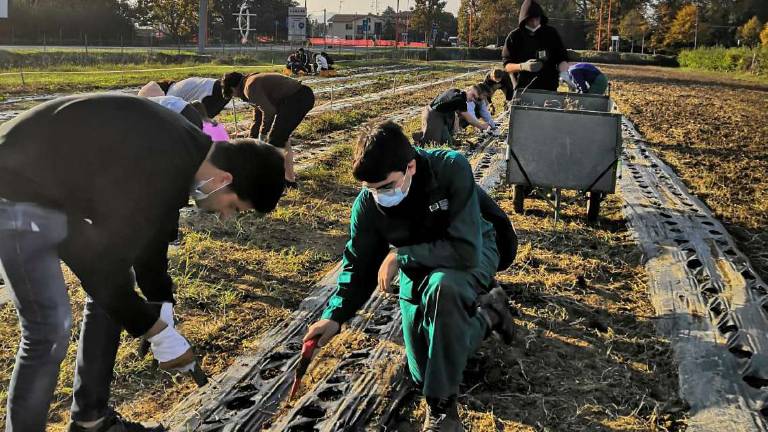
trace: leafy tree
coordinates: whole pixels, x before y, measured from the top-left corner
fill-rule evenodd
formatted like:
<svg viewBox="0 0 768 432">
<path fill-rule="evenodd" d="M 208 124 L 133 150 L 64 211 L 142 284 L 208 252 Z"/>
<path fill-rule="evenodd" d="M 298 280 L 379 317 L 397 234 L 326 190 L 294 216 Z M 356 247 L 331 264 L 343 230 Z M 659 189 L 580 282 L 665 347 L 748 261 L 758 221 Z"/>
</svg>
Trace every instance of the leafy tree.
<svg viewBox="0 0 768 432">
<path fill-rule="evenodd" d="M 431 33 L 433 23 L 438 23 L 438 27 L 446 5 L 446 1 L 442 0 L 415 0 L 415 6 L 412 15 L 410 24 L 412 29 L 419 34 Z"/>
<path fill-rule="evenodd" d="M 744 45 L 751 46 L 755 46 L 759 43 L 762 24 L 756 15 L 754 16 L 738 29 L 738 34 L 742 41 Z"/>
<path fill-rule="evenodd" d="M 760 34 L 760 39 L 763 47 L 768 47 L 768 23 L 766 23 L 763 28 Z"/>
<path fill-rule="evenodd" d="M 619 24 L 619 33 L 622 37 L 631 41 L 632 45 L 632 51 L 634 51 L 634 47 L 635 41 L 639 41 L 643 39 L 648 30 L 648 24 L 644 16 L 636 9 L 632 9 L 622 18 Z"/>
<path fill-rule="evenodd" d="M 383 29 L 382 38 L 386 40 L 394 40 L 396 31 L 396 17 L 397 13 L 390 5 L 382 12 L 382 17 L 384 21 Z"/>
<path fill-rule="evenodd" d="M 517 19 L 519 12 L 519 0 L 462 0 L 459 11 L 458 22 L 458 35 L 462 41 L 469 41 L 469 8 L 474 5 L 475 11 L 472 22 L 472 46 L 482 46 L 490 44 L 502 44 L 508 33 L 517 26 Z"/>
<path fill-rule="evenodd" d="M 691 4 L 686 4 L 678 10 L 668 32 L 665 37 L 664 42 L 665 46 L 686 46 L 693 45 L 696 36 L 697 16 L 697 9 L 695 5 Z M 699 27 L 699 37 L 704 33 Z"/>
<path fill-rule="evenodd" d="M 195 33 L 198 27 L 198 11 L 199 3 L 195 0 L 137 0 L 136 5 L 136 16 L 140 24 L 151 26 L 157 30 L 171 37 L 179 43 L 183 40 Z"/>
</svg>

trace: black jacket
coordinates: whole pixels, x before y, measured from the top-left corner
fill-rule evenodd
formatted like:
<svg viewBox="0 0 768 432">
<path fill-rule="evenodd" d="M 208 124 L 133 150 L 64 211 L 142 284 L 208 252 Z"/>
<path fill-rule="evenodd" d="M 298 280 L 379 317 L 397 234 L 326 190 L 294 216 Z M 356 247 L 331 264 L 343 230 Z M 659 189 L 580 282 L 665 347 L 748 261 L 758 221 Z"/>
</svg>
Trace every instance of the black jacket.
<svg viewBox="0 0 768 432">
<path fill-rule="evenodd" d="M 533 59 L 538 59 L 544 62 L 542 70 L 537 73 L 521 71 L 517 77 L 517 87 L 522 88 L 542 89 L 552 91 L 556 90 L 559 84 L 558 64 L 568 60 L 566 50 L 556 29 L 547 25 L 548 21 L 541 8 L 535 1 L 526 0 L 521 8 L 518 27 L 507 35 L 502 52 L 502 61 L 504 65 L 511 63 L 521 63 Z M 537 16 L 541 17 L 541 27 L 533 33 L 525 27 L 526 19 Z"/>
<path fill-rule="evenodd" d="M 149 242 L 161 236 L 167 242 L 178 219 L 178 209 L 187 204 L 195 173 L 206 157 L 211 145 L 211 139 L 182 116 L 145 98 L 112 94 L 100 94 L 65 97 L 41 104 L 0 126 L 0 196 L 13 201 L 34 203 L 65 212 L 68 220 L 68 236 L 59 246 L 59 255 L 78 277 L 87 293 L 118 323 L 135 336 L 145 334 L 157 319 L 158 313 L 136 294 L 130 269 Z"/>
</svg>

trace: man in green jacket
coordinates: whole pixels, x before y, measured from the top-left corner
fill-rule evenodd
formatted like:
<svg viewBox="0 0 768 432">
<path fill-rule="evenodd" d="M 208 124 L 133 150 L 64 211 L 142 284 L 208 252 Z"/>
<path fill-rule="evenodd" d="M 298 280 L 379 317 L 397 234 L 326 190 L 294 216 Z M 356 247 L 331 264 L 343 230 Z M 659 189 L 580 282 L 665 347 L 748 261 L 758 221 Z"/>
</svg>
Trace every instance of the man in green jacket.
<svg viewBox="0 0 768 432">
<path fill-rule="evenodd" d="M 343 255 L 343 268 L 338 280 L 338 286 L 321 319 L 310 327 L 304 340 L 319 337 L 319 346 L 325 345 L 368 299 L 376 287 L 389 293 L 392 280 L 400 273 L 399 301 L 403 319 L 403 331 L 410 375 L 427 399 L 428 409 L 423 431 L 464 431 L 456 409 L 456 398 L 467 361 L 487 335 L 496 331 L 507 341 L 511 340 L 513 324 L 506 294 L 499 286 L 489 292 L 499 261 L 494 227 L 481 216 L 477 188 L 469 162 L 458 152 L 447 150 L 426 150 L 414 148 L 399 126 L 390 121 L 363 132 L 357 144 L 353 170 L 354 177 L 364 185 L 352 208 L 349 239 Z"/>
</svg>

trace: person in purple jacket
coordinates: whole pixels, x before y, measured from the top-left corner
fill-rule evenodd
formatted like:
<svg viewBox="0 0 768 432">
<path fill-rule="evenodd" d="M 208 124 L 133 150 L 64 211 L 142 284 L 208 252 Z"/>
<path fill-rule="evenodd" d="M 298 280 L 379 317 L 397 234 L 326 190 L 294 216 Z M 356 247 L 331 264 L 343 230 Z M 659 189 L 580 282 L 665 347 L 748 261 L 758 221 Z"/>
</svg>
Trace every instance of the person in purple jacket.
<svg viewBox="0 0 768 432">
<path fill-rule="evenodd" d="M 577 63 L 569 66 L 568 70 L 561 73 L 559 78 L 566 83 L 572 91 L 580 93 L 598 94 L 600 95 L 605 94 L 608 84 L 608 79 L 598 68 L 591 64 L 587 63 Z"/>
</svg>

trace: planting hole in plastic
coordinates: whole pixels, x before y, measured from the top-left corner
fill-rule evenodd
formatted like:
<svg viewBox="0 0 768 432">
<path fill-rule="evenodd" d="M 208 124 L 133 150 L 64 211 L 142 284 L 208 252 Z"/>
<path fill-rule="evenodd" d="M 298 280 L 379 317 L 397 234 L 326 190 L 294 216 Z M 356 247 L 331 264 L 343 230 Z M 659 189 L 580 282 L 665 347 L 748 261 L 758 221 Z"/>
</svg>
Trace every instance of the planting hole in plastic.
<svg viewBox="0 0 768 432">
<path fill-rule="evenodd" d="M 283 373 L 281 369 L 276 367 L 269 367 L 271 368 L 266 368 L 261 370 L 259 374 L 260 374 L 260 376 L 264 381 L 268 381 L 273 379 L 279 376 Z"/>
<path fill-rule="evenodd" d="M 330 387 L 323 390 L 318 394 L 318 398 L 323 402 L 336 401 L 342 398 L 345 392 L 337 388 Z"/>
<path fill-rule="evenodd" d="M 251 407 L 255 405 L 255 401 L 251 399 L 252 395 L 245 395 L 241 396 L 238 396 L 231 399 L 224 405 L 228 410 L 232 410 L 234 411 L 246 409 Z"/>
<path fill-rule="evenodd" d="M 688 261 L 686 265 L 689 269 L 694 270 L 701 268 L 703 266 L 702 262 L 698 259 L 697 258 L 693 258 L 689 260 Z"/>
<path fill-rule="evenodd" d="M 320 419 L 324 417 L 326 413 L 325 409 L 319 406 L 312 404 L 305 406 L 298 410 L 297 414 L 301 416 L 313 419 Z"/>
</svg>

